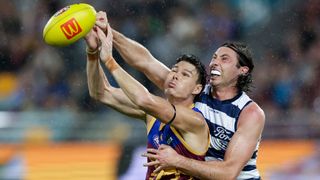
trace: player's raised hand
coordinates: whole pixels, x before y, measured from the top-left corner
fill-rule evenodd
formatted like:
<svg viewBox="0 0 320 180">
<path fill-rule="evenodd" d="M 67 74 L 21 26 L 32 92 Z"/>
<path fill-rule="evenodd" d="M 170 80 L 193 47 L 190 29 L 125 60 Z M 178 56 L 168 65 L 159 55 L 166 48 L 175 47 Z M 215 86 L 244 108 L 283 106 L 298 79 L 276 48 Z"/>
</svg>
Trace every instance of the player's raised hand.
<svg viewBox="0 0 320 180">
<path fill-rule="evenodd" d="M 108 25 L 108 21 L 107 17 L 106 12 L 102 11 L 99 11 L 96 15 L 96 20 L 95 25 L 99 27 L 99 28 L 103 30 L 103 32 L 107 33 Z"/>
<path fill-rule="evenodd" d="M 92 52 L 97 51 L 99 47 L 99 43 L 98 36 L 96 30 L 99 27 L 95 26 L 94 26 L 84 38 L 87 45 L 87 51 L 91 51 Z"/>
<path fill-rule="evenodd" d="M 106 33 L 107 31 L 108 22 L 107 17 L 105 12 L 101 11 L 99 11 L 96 15 L 96 20 L 95 25 L 84 38 L 85 40 L 89 51 L 97 51 L 100 45 L 99 38 L 97 33 L 97 29 L 99 28 L 103 30 L 102 31 Z"/>
<path fill-rule="evenodd" d="M 110 60 L 112 59 L 112 43 L 113 37 L 111 29 L 109 25 L 107 25 L 107 35 L 99 28 L 97 28 L 97 31 L 98 37 L 101 43 L 100 58 L 103 63 L 105 63 Z"/>
</svg>

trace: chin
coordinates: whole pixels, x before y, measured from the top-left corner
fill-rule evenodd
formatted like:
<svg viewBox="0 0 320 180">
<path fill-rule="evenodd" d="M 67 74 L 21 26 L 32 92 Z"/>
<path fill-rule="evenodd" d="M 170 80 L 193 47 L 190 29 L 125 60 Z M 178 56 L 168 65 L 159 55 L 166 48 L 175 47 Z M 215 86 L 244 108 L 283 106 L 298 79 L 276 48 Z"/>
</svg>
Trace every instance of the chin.
<svg viewBox="0 0 320 180">
<path fill-rule="evenodd" d="M 219 85 L 220 84 L 222 84 L 220 82 L 216 80 L 211 80 L 211 78 L 209 82 L 210 84 L 210 85 L 215 87 Z"/>
<path fill-rule="evenodd" d="M 164 93 L 166 97 L 172 96 L 174 93 L 173 89 L 169 88 L 165 89 Z"/>
<path fill-rule="evenodd" d="M 214 85 L 217 84 L 217 80 L 215 80 L 211 78 L 210 79 L 209 81 L 210 85 Z"/>
</svg>

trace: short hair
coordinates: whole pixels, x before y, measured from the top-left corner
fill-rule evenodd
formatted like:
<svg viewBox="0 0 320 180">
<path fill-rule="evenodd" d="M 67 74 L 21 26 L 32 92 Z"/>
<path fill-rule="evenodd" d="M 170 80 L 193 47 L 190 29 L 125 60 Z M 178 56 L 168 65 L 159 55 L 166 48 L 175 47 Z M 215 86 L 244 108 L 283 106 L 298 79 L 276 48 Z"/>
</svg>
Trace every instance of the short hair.
<svg viewBox="0 0 320 180">
<path fill-rule="evenodd" d="M 237 82 L 237 85 L 236 85 L 239 90 L 247 92 L 250 91 L 250 87 L 252 86 L 252 72 L 254 68 L 252 54 L 249 48 L 246 44 L 238 42 L 225 42 L 225 43 L 220 46 L 223 47 L 227 47 L 231 49 L 237 53 L 238 65 L 236 66 L 240 67 L 247 66 L 249 69 L 248 73 L 247 73 L 243 75 L 239 75 Z"/>
<path fill-rule="evenodd" d="M 195 55 L 189 54 L 184 54 L 177 58 L 176 63 L 178 63 L 182 61 L 185 61 L 195 66 L 198 73 L 198 76 L 197 83 L 200 83 L 202 85 L 202 89 L 201 92 L 203 90 L 207 82 L 207 74 L 206 69 L 204 65 Z"/>
</svg>

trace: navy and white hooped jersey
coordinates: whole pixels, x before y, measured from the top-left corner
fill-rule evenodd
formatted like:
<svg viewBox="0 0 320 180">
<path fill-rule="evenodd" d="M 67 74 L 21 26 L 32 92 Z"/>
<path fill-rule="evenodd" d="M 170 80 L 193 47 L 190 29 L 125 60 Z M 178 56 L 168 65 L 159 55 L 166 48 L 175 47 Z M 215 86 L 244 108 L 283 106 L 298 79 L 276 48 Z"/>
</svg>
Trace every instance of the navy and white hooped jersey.
<svg viewBox="0 0 320 180">
<path fill-rule="evenodd" d="M 233 135 L 236 132 L 238 119 L 242 110 L 252 101 L 245 92 L 241 92 L 236 96 L 229 100 L 221 101 L 216 99 L 211 96 L 211 85 L 206 85 L 205 89 L 204 89 L 195 105 L 203 114 L 206 120 L 210 130 L 211 140 L 210 146 L 206 156 L 206 160 L 223 160 L 227 146 Z M 261 179 L 258 171 L 256 167 L 256 162 L 259 143 L 257 143 L 256 148 L 251 158 L 245 166 L 241 172 L 237 179 Z"/>
</svg>

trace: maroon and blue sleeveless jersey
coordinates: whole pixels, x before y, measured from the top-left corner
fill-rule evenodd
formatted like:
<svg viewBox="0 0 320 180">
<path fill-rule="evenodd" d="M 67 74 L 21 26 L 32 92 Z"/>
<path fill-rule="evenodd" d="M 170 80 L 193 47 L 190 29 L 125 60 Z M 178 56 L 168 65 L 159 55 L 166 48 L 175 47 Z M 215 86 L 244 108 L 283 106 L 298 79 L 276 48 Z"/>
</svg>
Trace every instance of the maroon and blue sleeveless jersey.
<svg viewBox="0 0 320 180">
<path fill-rule="evenodd" d="M 152 148 L 157 149 L 161 144 L 165 144 L 171 146 L 178 153 L 186 157 L 202 161 L 204 161 L 206 152 L 197 152 L 190 147 L 184 140 L 178 131 L 174 127 L 169 124 L 164 124 L 158 119 L 154 118 L 148 126 L 150 130 L 148 132 L 148 148 Z M 153 173 L 156 167 L 152 166 L 148 168 L 147 174 L 146 176 L 146 180 L 165 180 L 169 179 L 184 180 L 189 179 L 187 180 L 198 179 L 185 174 L 181 171 L 177 169 L 163 170 L 157 174 Z M 197 108 L 193 107 L 192 109 L 197 112 L 201 113 Z M 206 141 L 209 147 L 209 136 Z M 148 158 L 148 162 L 150 161 Z"/>
</svg>

